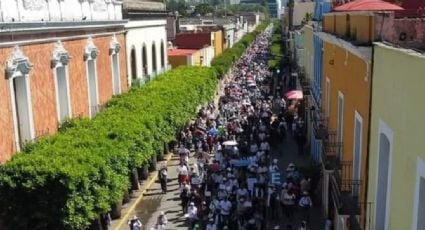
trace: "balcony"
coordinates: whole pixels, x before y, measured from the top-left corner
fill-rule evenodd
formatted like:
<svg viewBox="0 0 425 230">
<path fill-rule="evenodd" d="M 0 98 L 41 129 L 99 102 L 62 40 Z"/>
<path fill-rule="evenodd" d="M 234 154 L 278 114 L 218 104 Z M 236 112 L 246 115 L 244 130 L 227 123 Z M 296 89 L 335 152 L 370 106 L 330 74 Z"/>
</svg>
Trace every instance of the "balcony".
<svg viewBox="0 0 425 230">
<path fill-rule="evenodd" d="M 300 82 L 303 92 L 304 95 L 312 95 L 311 88 L 312 83 L 310 78 L 307 78 L 305 74 L 305 70 L 304 68 L 300 68 L 300 71 L 299 76 Z"/>
<path fill-rule="evenodd" d="M 330 177 L 330 193 L 333 203 L 338 211 L 338 215 L 349 215 L 353 225 L 359 224 L 357 219 L 356 221 L 356 216 L 361 214 L 361 205 L 359 201 L 360 189 L 362 185 L 362 180 L 352 180 L 353 165 L 351 161 L 341 161 L 338 168 L 335 168 L 333 172 Z"/>
<path fill-rule="evenodd" d="M 310 118 L 313 122 L 313 129 L 316 139 L 324 140 L 328 139 L 328 129 L 327 131 L 328 123 L 328 118 L 323 112 L 319 112 L 315 110 L 317 109 L 313 106 L 310 110 Z"/>
<path fill-rule="evenodd" d="M 318 130 L 322 136 L 322 144 L 323 142 L 322 149 L 322 163 L 327 170 L 332 170 L 339 169 L 341 165 L 341 158 L 343 151 L 343 143 L 337 140 L 337 135 L 336 131 L 327 129 L 322 127 L 322 128 Z"/>
</svg>

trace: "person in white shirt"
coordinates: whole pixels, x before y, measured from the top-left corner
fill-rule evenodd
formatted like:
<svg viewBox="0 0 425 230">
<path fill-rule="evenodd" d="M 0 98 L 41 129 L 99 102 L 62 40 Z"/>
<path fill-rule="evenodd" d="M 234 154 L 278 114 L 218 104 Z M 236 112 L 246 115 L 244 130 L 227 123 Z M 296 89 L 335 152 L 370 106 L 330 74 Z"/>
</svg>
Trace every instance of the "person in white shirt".
<svg viewBox="0 0 425 230">
<path fill-rule="evenodd" d="M 228 200 L 227 196 L 225 199 L 220 202 L 220 209 L 221 219 L 221 223 L 227 222 L 228 219 L 230 215 L 231 207 L 232 209 L 232 203 Z"/>
<path fill-rule="evenodd" d="M 269 166 L 269 171 L 272 172 L 278 172 L 280 171 L 278 165 L 278 161 L 277 159 L 273 159 L 273 161 L 272 165 Z"/>
<path fill-rule="evenodd" d="M 304 220 L 309 221 L 309 211 L 313 204 L 308 192 L 303 192 L 303 195 L 299 201 L 299 206 L 302 208 L 303 212 L 303 216 Z"/>
<path fill-rule="evenodd" d="M 136 216 L 135 215 L 132 219 L 128 220 L 128 224 L 130 228 L 130 229 L 135 230 L 141 230 L 143 229 L 143 225 L 140 219 Z"/>
<path fill-rule="evenodd" d="M 267 153 L 270 149 L 269 143 L 267 141 L 263 140 L 260 145 L 260 150 L 263 151 Z"/>
<path fill-rule="evenodd" d="M 237 191 L 236 196 L 237 194 L 237 199 L 238 201 L 240 197 L 247 197 L 249 196 L 249 192 L 247 188 L 246 189 L 245 185 L 242 185 Z"/>
<path fill-rule="evenodd" d="M 178 174 L 179 178 L 179 186 L 181 186 L 182 182 L 185 181 L 187 182 L 189 178 L 188 179 L 189 173 L 189 171 L 187 166 L 182 162 L 181 162 L 179 166 L 178 166 L 176 170 Z"/>
<path fill-rule="evenodd" d="M 193 202 L 192 202 L 189 204 L 187 216 L 190 224 L 191 228 L 193 228 L 195 224 L 198 219 L 197 213 L 198 211 L 197 207 L 195 206 Z"/>
<path fill-rule="evenodd" d="M 181 145 L 179 149 L 180 161 L 184 163 L 188 163 L 189 156 L 190 152 L 188 149 L 183 146 L 185 145 Z"/>
<path fill-rule="evenodd" d="M 157 226 L 157 230 L 165 230 L 165 227 L 168 222 L 168 220 L 164 212 L 165 211 L 161 211 L 159 217 L 158 215 L 156 226 Z"/>
<path fill-rule="evenodd" d="M 214 222 L 214 219 L 212 218 L 210 218 L 208 224 L 206 226 L 206 230 L 217 230 L 217 226 Z"/>
</svg>

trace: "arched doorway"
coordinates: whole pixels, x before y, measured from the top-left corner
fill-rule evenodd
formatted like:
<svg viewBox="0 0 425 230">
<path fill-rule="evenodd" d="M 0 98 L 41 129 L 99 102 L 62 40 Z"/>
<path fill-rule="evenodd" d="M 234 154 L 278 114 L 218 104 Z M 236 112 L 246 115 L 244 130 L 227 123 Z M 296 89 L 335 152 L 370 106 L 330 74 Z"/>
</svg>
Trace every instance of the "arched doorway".
<svg viewBox="0 0 425 230">
<path fill-rule="evenodd" d="M 148 69 L 147 54 L 146 46 L 147 45 L 143 44 L 142 49 L 142 67 L 144 76 L 146 76 L 148 73 Z"/>
<path fill-rule="evenodd" d="M 134 47 L 132 47 L 131 52 L 130 58 L 131 60 L 130 59 L 131 67 L 131 74 L 132 80 L 133 80 L 137 79 L 137 75 L 136 62 L 136 52 Z"/>
<path fill-rule="evenodd" d="M 161 68 L 164 68 L 165 66 L 165 56 L 164 43 L 165 42 L 161 41 L 160 49 L 161 61 Z"/>
<path fill-rule="evenodd" d="M 155 43 L 153 43 L 152 46 L 152 70 L 155 74 L 157 70 L 157 63 L 156 48 Z"/>
</svg>

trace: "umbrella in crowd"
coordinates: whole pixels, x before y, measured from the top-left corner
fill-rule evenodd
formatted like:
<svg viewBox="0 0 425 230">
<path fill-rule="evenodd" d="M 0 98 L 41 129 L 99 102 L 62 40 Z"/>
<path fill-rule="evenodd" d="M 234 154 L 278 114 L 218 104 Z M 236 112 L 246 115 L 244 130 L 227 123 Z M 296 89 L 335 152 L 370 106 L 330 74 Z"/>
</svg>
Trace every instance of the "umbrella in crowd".
<svg viewBox="0 0 425 230">
<path fill-rule="evenodd" d="M 303 99 L 303 92 L 300 90 L 294 90 L 287 92 L 285 95 L 285 97 L 292 100 L 293 99 Z"/>
</svg>

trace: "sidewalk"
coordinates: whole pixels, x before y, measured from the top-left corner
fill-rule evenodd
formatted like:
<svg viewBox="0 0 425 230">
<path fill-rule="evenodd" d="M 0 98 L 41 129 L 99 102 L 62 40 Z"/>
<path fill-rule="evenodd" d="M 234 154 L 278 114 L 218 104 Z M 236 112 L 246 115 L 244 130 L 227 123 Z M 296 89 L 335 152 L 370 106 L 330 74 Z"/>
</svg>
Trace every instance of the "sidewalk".
<svg viewBox="0 0 425 230">
<path fill-rule="evenodd" d="M 180 204 L 179 189 L 177 178 L 176 166 L 178 165 L 179 159 L 178 155 L 173 155 L 167 165 L 168 169 L 168 185 L 167 183 L 168 190 L 167 194 L 162 194 L 161 188 L 158 180 L 155 181 L 147 190 L 144 195 L 142 200 L 136 205 L 135 209 L 131 212 L 129 216 L 137 215 L 143 221 L 144 229 L 148 230 L 153 227 L 155 227 L 156 219 L 159 215 L 161 211 L 165 211 L 169 222 L 166 229 L 174 230 L 175 229 L 187 229 L 185 226 L 185 221 Z M 115 225 L 110 229 L 119 230 L 128 230 L 129 228 L 126 223 L 119 226 Z"/>
<path fill-rule="evenodd" d="M 156 169 L 155 171 L 151 172 L 147 180 L 143 181 L 138 191 L 134 191 L 131 195 L 131 201 L 122 207 L 122 214 L 120 219 L 113 220 L 111 223 L 110 229 L 115 230 L 121 229 L 128 230 L 129 228 L 127 224 L 128 219 L 135 215 L 137 215 L 143 219 L 143 224 L 145 224 L 145 220 L 150 218 L 150 216 L 139 216 L 136 211 L 140 208 L 141 203 L 145 200 L 149 200 L 149 195 L 152 188 L 156 185 L 160 191 L 160 186 L 157 179 L 157 173 Z M 151 202 L 151 204 L 147 203 L 143 205 L 144 209 L 152 210 L 156 210 L 158 204 L 155 205 L 155 202 Z M 166 162 L 171 162 L 173 156 L 171 152 L 168 156 L 167 154 L 165 161 L 158 161 L 158 166 Z"/>
</svg>

